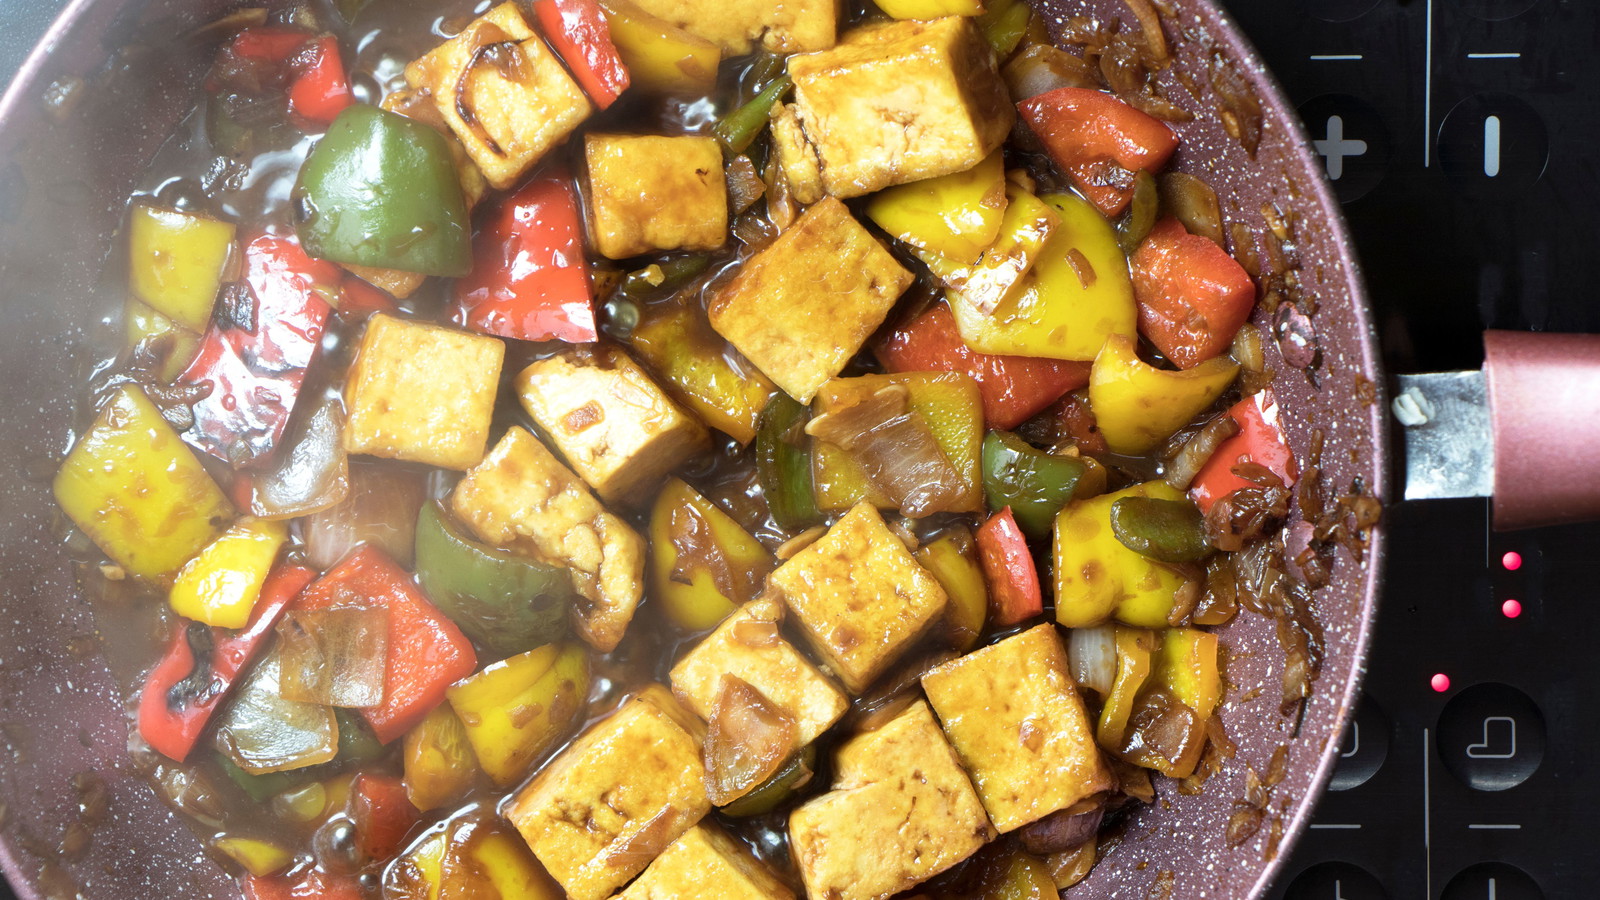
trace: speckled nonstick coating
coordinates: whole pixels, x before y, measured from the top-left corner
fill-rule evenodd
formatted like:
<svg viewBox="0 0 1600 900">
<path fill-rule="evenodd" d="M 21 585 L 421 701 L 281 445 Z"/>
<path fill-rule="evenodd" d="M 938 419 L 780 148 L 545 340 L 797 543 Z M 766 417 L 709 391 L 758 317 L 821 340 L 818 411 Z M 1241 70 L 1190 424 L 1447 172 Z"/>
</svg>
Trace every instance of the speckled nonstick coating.
<svg viewBox="0 0 1600 900">
<path fill-rule="evenodd" d="M 48 485 L 54 464 L 70 443 L 77 397 L 94 361 L 114 351 L 121 325 L 105 316 L 123 294 L 112 239 L 133 181 L 191 103 L 207 52 L 173 37 L 235 5 L 219 0 L 74 0 L 24 67 L 0 104 L 0 571 L 0 860 L 23 900 L 81 895 L 88 900 L 237 899 L 235 883 L 204 856 L 200 842 L 128 771 L 124 698 L 102 655 L 116 643 L 101 634 L 60 541 Z M 1372 628 L 1383 550 L 1381 526 L 1364 565 L 1340 556 L 1331 586 L 1318 593 L 1318 609 L 1329 636 L 1328 662 L 1298 725 L 1277 712 L 1282 654 L 1270 623 L 1248 614 L 1224 630 L 1231 690 L 1223 718 L 1240 754 L 1196 796 L 1180 796 L 1168 784 L 1072 896 L 1143 898 L 1158 881 L 1171 880 L 1173 898 L 1256 897 L 1276 874 L 1332 769 L 1337 740 L 1355 702 Z M 1381 386 L 1372 323 L 1344 224 L 1288 103 L 1247 43 L 1209 0 L 1178 0 L 1178 65 L 1160 76 L 1171 97 L 1199 114 L 1183 128 L 1177 167 L 1202 174 L 1223 196 L 1225 217 L 1262 231 L 1264 201 L 1300 213 L 1296 238 L 1305 288 L 1322 306 L 1315 319 L 1324 358 L 1317 387 L 1267 348 L 1294 444 L 1303 453 L 1313 427 L 1328 435 L 1325 463 L 1330 483 L 1341 490 L 1357 478 L 1385 497 L 1383 403 L 1358 400 L 1358 375 Z M 1265 107 L 1265 134 L 1253 160 L 1222 128 L 1211 106 L 1209 69 L 1216 57 L 1236 65 Z M 1242 845 L 1228 847 L 1223 828 L 1245 790 L 1246 766 L 1264 771 L 1275 747 L 1290 743 L 1288 777 L 1273 790 L 1266 825 Z M 73 777 L 92 770 L 110 790 L 109 812 L 80 854 L 65 860 L 54 850 L 81 816 Z M 63 78 L 84 78 L 92 87 L 68 113 L 50 112 L 43 101 L 49 84 Z M 1050 14 L 1090 11 L 1128 17 L 1119 0 L 1039 3 Z M 1202 96 L 1191 99 L 1176 77 L 1190 72 Z M 1274 818 L 1282 823 L 1276 855 L 1266 853 Z M 1255 699 L 1240 699 L 1250 685 L 1266 685 Z"/>
</svg>

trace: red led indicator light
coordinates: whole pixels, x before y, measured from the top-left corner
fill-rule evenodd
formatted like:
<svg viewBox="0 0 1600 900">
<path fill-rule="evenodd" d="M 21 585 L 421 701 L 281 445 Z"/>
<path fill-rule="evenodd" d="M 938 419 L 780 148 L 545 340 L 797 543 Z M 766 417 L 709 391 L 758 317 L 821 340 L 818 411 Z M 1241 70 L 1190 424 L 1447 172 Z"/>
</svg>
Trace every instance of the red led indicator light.
<svg viewBox="0 0 1600 900">
<path fill-rule="evenodd" d="M 1521 554 L 1515 551 L 1507 551 L 1502 557 L 1502 564 L 1505 569 L 1511 571 L 1516 571 L 1522 566 L 1522 558 Z"/>
<path fill-rule="evenodd" d="M 1445 673 L 1439 673 L 1432 676 L 1430 684 L 1434 691 L 1442 693 L 1448 691 L 1450 687 L 1450 679 Z"/>
<path fill-rule="evenodd" d="M 1507 599 L 1502 603 L 1501 610 L 1505 617 L 1514 619 L 1519 617 L 1522 612 L 1522 605 L 1517 599 Z"/>
</svg>

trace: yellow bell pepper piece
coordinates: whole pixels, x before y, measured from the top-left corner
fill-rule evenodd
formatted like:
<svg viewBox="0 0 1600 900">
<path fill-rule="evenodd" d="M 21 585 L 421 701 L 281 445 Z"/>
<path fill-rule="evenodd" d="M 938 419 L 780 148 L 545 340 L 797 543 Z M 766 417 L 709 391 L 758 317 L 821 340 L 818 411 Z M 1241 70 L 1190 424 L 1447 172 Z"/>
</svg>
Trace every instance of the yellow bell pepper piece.
<svg viewBox="0 0 1600 900">
<path fill-rule="evenodd" d="M 1115 230 L 1086 200 L 1070 194 L 1049 194 L 1040 199 L 1059 215 L 1059 224 L 1040 253 L 1040 261 L 989 315 L 954 291 L 948 296 L 957 327 L 965 342 L 977 352 L 1077 360 L 1093 360 L 1109 335 L 1135 335 L 1137 314 L 1127 260 L 1118 244 Z"/>
<path fill-rule="evenodd" d="M 245 627 L 259 597 L 262 586 L 288 535 L 284 522 L 246 517 L 238 521 L 185 565 L 178 574 L 169 594 L 170 605 L 177 614 L 210 625 L 233 629 Z"/>
<path fill-rule="evenodd" d="M 629 72 L 632 87 L 661 92 L 703 93 L 714 87 L 722 52 L 718 45 L 652 15 L 628 0 L 599 0 L 608 23 L 611 39 Z"/>
<path fill-rule="evenodd" d="M 1123 497 L 1146 497 L 1165 500 L 1183 500 L 1185 495 L 1159 479 L 1086 500 L 1069 502 L 1057 515 L 1054 529 L 1055 597 L 1057 621 L 1068 628 L 1097 626 L 1112 617 L 1127 624 L 1154 628 L 1165 627 L 1177 594 L 1187 580 L 1172 568 L 1147 558 L 1119 542 L 1110 527 L 1110 506 Z"/>
<path fill-rule="evenodd" d="M 1156 678 L 1176 699 L 1192 709 L 1202 721 L 1213 712 L 1221 696 L 1221 683 L 1218 659 L 1218 638 L 1214 633 L 1188 628 L 1176 628 L 1163 631 L 1161 648 L 1155 664 Z"/>
<path fill-rule="evenodd" d="M 263 877 L 268 876 L 287 868 L 293 860 L 292 853 L 277 844 L 257 839 L 229 836 L 222 836 L 213 841 L 214 847 L 247 870 L 252 876 Z"/>
<path fill-rule="evenodd" d="M 1103 748 L 1120 750 L 1137 696 L 1151 674 L 1154 655 L 1158 648 L 1159 640 L 1156 632 L 1145 629 L 1120 627 L 1115 628 L 1115 644 L 1117 660 L 1117 670 L 1111 693 L 1102 709 L 1097 730 L 1097 739 Z"/>
<path fill-rule="evenodd" d="M 1161 370 L 1139 360 L 1132 337 L 1118 335 L 1108 339 L 1091 369 L 1089 389 L 1090 406 L 1107 445 L 1114 452 L 1132 455 L 1149 451 L 1183 427 L 1218 399 L 1238 375 L 1239 364 L 1225 357 L 1216 357 L 1188 370 Z"/>
<path fill-rule="evenodd" d="M 982 253 L 975 263 L 966 264 L 928 252 L 918 253 L 933 274 L 949 288 L 952 307 L 959 305 L 978 315 L 992 315 L 1043 256 L 1051 237 L 1062 224 L 1062 218 L 1056 210 L 1031 193 L 1014 184 L 1007 183 L 1005 187 L 1006 203 L 997 238 Z"/>
<path fill-rule="evenodd" d="M 707 423 L 746 445 L 754 438 L 760 414 L 777 389 L 768 378 L 747 361 L 738 369 L 728 360 L 729 344 L 713 331 L 704 317 L 684 307 L 661 313 L 649 312 L 632 333 L 631 343 L 638 356 L 666 382 L 669 390 Z"/>
<path fill-rule="evenodd" d="M 201 338 L 199 334 L 177 325 L 168 317 L 142 302 L 129 297 L 125 311 L 127 343 L 129 349 L 146 342 L 160 347 L 160 364 L 155 371 L 156 377 L 165 382 L 174 381 L 194 358 L 199 348 Z"/>
<path fill-rule="evenodd" d="M 917 251 L 930 253 L 959 265 L 972 265 L 999 236 L 1007 206 L 1005 170 L 1001 151 L 996 151 L 973 168 L 952 174 L 887 188 L 870 197 L 865 214 L 884 230 Z M 981 3 L 956 0 L 898 0 L 893 6 L 970 5 L 981 12 Z M 932 18 L 946 14 L 901 16 L 884 9 L 897 18 Z"/>
<path fill-rule="evenodd" d="M 963 16 L 977 16 L 984 12 L 984 0 L 879 0 L 876 4 L 881 11 L 895 19 L 912 19 L 925 20 L 954 15 Z"/>
<path fill-rule="evenodd" d="M 414 806 L 423 811 L 435 809 L 461 797 L 471 786 L 478 770 L 477 761 L 465 728 L 450 704 L 440 704 L 431 711 L 426 718 L 406 735 L 403 742 L 404 783 L 408 798 Z"/>
<path fill-rule="evenodd" d="M 761 589 L 763 576 L 776 565 L 771 553 L 727 514 L 680 479 L 672 478 L 665 484 L 652 509 L 649 531 L 651 549 L 650 572 L 653 594 L 663 602 L 668 617 L 678 626 L 691 631 L 707 630 L 718 624 L 740 605 L 753 598 Z M 704 565 L 686 565 L 687 572 L 674 576 L 679 567 L 679 549 L 672 541 L 674 517 L 695 514 L 709 529 L 710 542 L 720 550 L 733 584 L 729 593 L 724 593 L 710 569 Z M 684 573 L 690 581 L 681 580 Z"/>
<path fill-rule="evenodd" d="M 391 878 L 397 877 L 404 880 L 407 900 L 440 900 L 441 886 L 444 879 L 445 858 L 450 849 L 450 836 L 453 828 L 447 826 L 434 831 L 405 851 L 391 868 Z M 425 890 L 419 897 L 415 892 L 420 888 Z M 384 894 L 390 894 L 389 886 L 386 885 Z"/>
<path fill-rule="evenodd" d="M 951 511 L 979 512 L 985 508 L 981 475 L 981 448 L 983 436 L 982 400 L 976 383 L 968 374 L 915 372 L 890 375 L 867 375 L 854 378 L 837 378 L 825 384 L 816 396 L 815 411 L 819 416 L 861 392 L 875 391 L 890 383 L 904 384 L 908 390 L 910 407 L 924 419 L 944 455 L 962 476 L 963 502 Z M 895 505 L 871 484 L 863 470 L 840 448 L 819 440 L 812 443 L 813 489 L 818 507 L 823 510 L 848 510 L 863 500 L 885 510 Z"/>
<path fill-rule="evenodd" d="M 213 306 L 233 248 L 235 225 L 197 215 L 145 205 L 134 206 L 129 226 L 130 284 L 135 296 L 180 325 L 194 332 L 204 332 L 211 318 Z"/>
<path fill-rule="evenodd" d="M 991 863 L 976 900 L 1054 900 L 1060 896 L 1049 866 L 1042 860 L 1026 852 L 1019 847 L 1013 847 L 1001 858 Z"/>
<path fill-rule="evenodd" d="M 64 512 L 105 554 L 135 577 L 163 581 L 210 542 L 233 514 L 232 505 L 139 387 L 125 386 L 112 396 L 63 463 L 53 482 L 54 496 Z"/>
<path fill-rule="evenodd" d="M 566 895 L 537 861 L 521 838 L 504 830 L 495 830 L 480 834 L 469 844 L 468 855 L 478 870 L 494 887 L 502 900 L 564 900 Z"/>
<path fill-rule="evenodd" d="M 949 598 L 944 617 L 954 648 L 962 652 L 970 650 L 984 630 L 988 606 L 988 591 L 981 567 L 973 554 L 974 543 L 971 534 L 963 529 L 953 534 L 947 533 L 915 550 L 914 557 L 937 579 Z"/>
<path fill-rule="evenodd" d="M 523 778 L 530 763 L 564 736 L 575 721 L 587 695 L 590 676 L 587 655 L 580 646 L 568 644 L 549 644 L 494 664 L 448 688 L 447 698 L 461 721 L 481 766 L 495 783 L 505 788 Z"/>
</svg>

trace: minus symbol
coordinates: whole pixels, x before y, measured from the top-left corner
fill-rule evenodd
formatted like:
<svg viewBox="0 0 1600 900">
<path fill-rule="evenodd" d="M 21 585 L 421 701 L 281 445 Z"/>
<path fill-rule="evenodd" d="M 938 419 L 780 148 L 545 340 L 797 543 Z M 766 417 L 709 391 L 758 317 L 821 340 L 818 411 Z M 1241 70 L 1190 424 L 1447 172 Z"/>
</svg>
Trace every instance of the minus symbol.
<svg viewBox="0 0 1600 900">
<path fill-rule="evenodd" d="M 1359 824 L 1312 823 L 1309 828 L 1313 830 L 1359 830 L 1363 827 Z"/>
<path fill-rule="evenodd" d="M 1519 824 L 1468 824 L 1469 830 L 1519 830 L 1523 827 Z"/>
<path fill-rule="evenodd" d="M 1495 52 L 1493 53 L 1467 53 L 1467 59 L 1474 59 L 1487 60 L 1496 59 L 1520 59 L 1522 55 L 1520 52 Z"/>
<path fill-rule="evenodd" d="M 1365 57 L 1361 54 L 1327 54 L 1325 55 L 1312 55 L 1308 58 L 1313 61 L 1361 61 Z"/>
</svg>

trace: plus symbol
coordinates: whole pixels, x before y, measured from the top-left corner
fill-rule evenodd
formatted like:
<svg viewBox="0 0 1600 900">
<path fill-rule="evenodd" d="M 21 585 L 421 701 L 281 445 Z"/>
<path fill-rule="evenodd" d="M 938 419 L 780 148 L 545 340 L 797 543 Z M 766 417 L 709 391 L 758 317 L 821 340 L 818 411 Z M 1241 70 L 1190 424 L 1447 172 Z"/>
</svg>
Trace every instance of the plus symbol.
<svg viewBox="0 0 1600 900">
<path fill-rule="evenodd" d="M 1313 142 L 1318 153 L 1326 158 L 1328 178 L 1337 182 L 1344 173 L 1344 162 L 1347 157 L 1364 156 L 1368 149 L 1368 145 L 1365 141 L 1354 139 L 1346 139 L 1344 135 L 1344 122 L 1341 116 L 1334 115 L 1329 117 L 1327 122 L 1326 139 L 1317 140 Z"/>
</svg>

